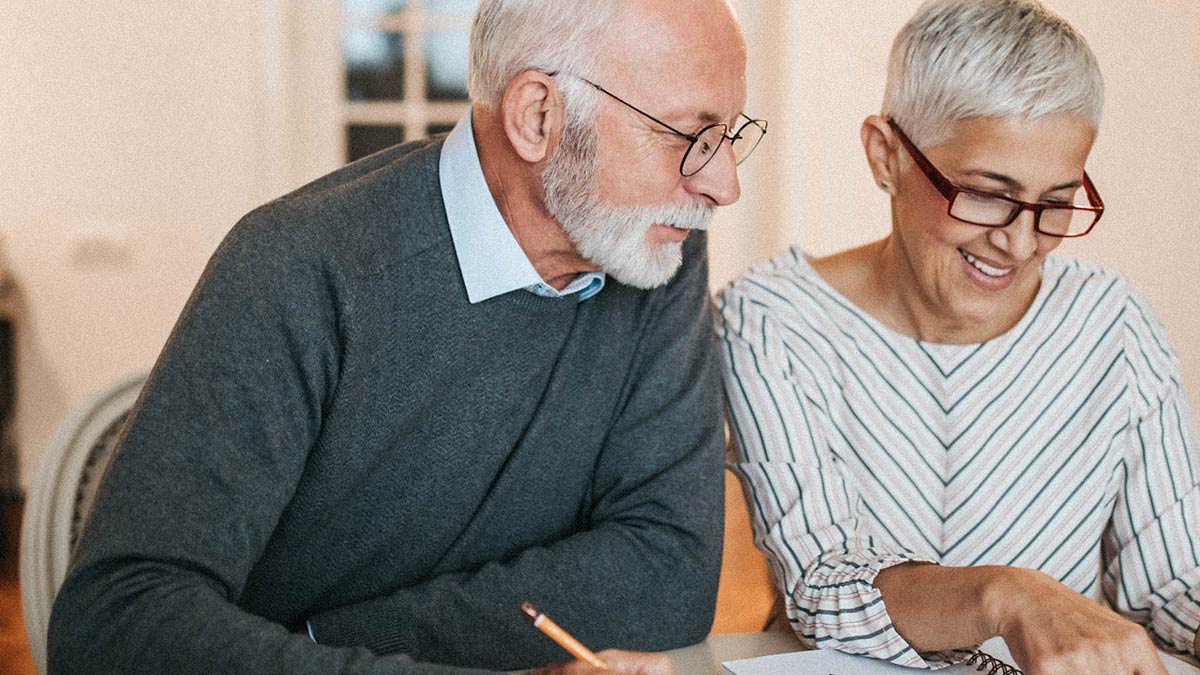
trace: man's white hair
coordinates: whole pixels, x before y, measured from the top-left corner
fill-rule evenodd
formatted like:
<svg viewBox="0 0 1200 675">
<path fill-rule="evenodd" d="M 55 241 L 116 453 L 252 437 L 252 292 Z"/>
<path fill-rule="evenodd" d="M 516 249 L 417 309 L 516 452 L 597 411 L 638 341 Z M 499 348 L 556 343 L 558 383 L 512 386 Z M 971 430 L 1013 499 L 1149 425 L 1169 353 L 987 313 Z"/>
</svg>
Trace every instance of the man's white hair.
<svg viewBox="0 0 1200 675">
<path fill-rule="evenodd" d="M 471 29 L 468 90 L 473 101 L 486 108 L 497 109 L 507 85 L 520 72 L 531 69 L 590 77 L 606 39 L 611 39 L 613 31 L 620 30 L 620 2 L 616 0 L 482 0 Z M 564 77 L 558 80 L 566 98 L 583 90 Z"/>
<path fill-rule="evenodd" d="M 1103 83 L 1097 60 L 1083 37 L 1069 23 L 1036 0 L 930 0 L 922 5 L 897 35 L 891 51 L 882 114 L 895 120 L 918 146 L 931 147 L 952 139 L 956 123 L 964 119 L 1011 116 L 1033 118 L 1059 113 L 1076 114 L 1098 130 L 1103 102 Z"/>
</svg>

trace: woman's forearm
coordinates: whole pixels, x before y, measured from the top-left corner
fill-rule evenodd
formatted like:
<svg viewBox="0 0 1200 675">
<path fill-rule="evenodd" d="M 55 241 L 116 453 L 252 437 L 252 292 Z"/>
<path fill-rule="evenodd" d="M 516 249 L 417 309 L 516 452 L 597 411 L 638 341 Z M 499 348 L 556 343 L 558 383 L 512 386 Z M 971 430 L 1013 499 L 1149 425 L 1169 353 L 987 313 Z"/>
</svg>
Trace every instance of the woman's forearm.
<svg viewBox="0 0 1200 675">
<path fill-rule="evenodd" d="M 882 594 L 886 608 L 898 633 L 918 651 L 927 652 L 969 647 L 998 634 L 997 610 L 995 606 L 996 589 L 1011 569 L 999 566 L 949 567 L 923 563 L 906 563 L 882 570 L 875 578 L 874 585 Z"/>
<path fill-rule="evenodd" d="M 948 567 L 917 563 L 907 563 L 880 571 L 875 580 L 896 631 L 918 651 L 925 652 L 969 647 L 997 635 L 1004 638 L 1018 666 L 1033 672 L 1062 672 L 1163 673 L 1152 643 L 1145 629 L 1039 571 L 1006 566 Z M 1194 650 L 1200 656 L 1200 636 L 1196 636 Z M 1060 669 L 1064 663 L 1073 665 L 1066 672 Z"/>
</svg>

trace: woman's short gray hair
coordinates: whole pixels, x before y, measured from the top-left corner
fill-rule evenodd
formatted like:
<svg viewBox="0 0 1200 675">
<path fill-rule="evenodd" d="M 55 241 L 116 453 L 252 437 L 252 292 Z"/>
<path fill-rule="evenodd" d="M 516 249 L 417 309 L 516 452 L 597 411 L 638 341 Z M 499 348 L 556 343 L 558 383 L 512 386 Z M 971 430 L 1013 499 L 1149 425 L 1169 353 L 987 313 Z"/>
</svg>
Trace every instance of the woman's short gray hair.
<svg viewBox="0 0 1200 675">
<path fill-rule="evenodd" d="M 891 51 L 882 115 L 894 119 L 917 145 L 932 146 L 951 140 L 957 121 L 974 118 L 1020 116 L 1033 118 L 1065 112 L 1080 116 L 1098 130 L 1103 102 L 1103 83 L 1097 60 L 1083 37 L 1069 23 L 1036 0 L 930 0 L 922 5 L 897 35 Z"/>
<path fill-rule="evenodd" d="M 468 88 L 472 101 L 487 108 L 498 108 L 505 88 L 522 70 L 535 69 L 547 72 L 559 71 L 587 77 L 598 59 L 602 42 L 619 23 L 620 2 L 614 0 L 483 0 L 475 16 L 471 32 Z M 570 100 L 570 91 L 582 92 L 582 88 L 568 85 L 569 78 L 561 78 L 561 89 Z"/>
</svg>

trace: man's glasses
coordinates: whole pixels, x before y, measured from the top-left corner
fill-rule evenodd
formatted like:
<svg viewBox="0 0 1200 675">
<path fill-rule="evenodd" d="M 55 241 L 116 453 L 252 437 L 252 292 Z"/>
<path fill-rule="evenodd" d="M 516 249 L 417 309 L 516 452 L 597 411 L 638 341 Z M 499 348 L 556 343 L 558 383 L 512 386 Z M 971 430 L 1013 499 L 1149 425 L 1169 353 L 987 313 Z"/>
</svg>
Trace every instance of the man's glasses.
<svg viewBox="0 0 1200 675">
<path fill-rule="evenodd" d="M 889 119 L 888 123 L 923 173 L 948 203 L 947 215 L 964 222 L 987 227 L 1002 228 L 1013 223 L 1022 211 L 1028 210 L 1033 213 L 1035 230 L 1040 233 L 1057 237 L 1078 237 L 1088 234 L 1103 214 L 1104 205 L 1090 177 L 1084 172 L 1082 184 L 1090 206 L 1049 203 L 1029 203 L 994 194 L 955 186 L 916 147 L 894 120 Z"/>
<path fill-rule="evenodd" d="M 679 172 L 685 177 L 693 176 L 704 168 L 717 154 L 723 142 L 728 139 L 733 150 L 736 163 L 740 165 L 755 149 L 766 133 L 768 124 L 765 120 L 751 118 L 743 113 L 738 116 L 747 120 L 739 126 L 733 135 L 729 135 L 730 126 L 723 123 L 710 124 L 694 134 L 688 134 L 680 131 L 650 115 L 586 78 L 574 76 L 622 104 L 680 137 L 689 141 L 689 145 L 680 164 Z M 567 74 L 554 72 L 549 75 Z"/>
</svg>

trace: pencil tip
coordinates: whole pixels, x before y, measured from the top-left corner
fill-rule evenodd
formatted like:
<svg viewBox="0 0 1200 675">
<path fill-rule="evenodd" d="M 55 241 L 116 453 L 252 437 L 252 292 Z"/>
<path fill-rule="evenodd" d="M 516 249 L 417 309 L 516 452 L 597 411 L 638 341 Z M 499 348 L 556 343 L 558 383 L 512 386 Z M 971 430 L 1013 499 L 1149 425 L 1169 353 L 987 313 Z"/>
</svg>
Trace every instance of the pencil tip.
<svg viewBox="0 0 1200 675">
<path fill-rule="evenodd" d="M 522 613 L 531 621 L 536 621 L 541 612 L 536 609 L 528 602 L 523 602 L 520 607 Z"/>
</svg>

